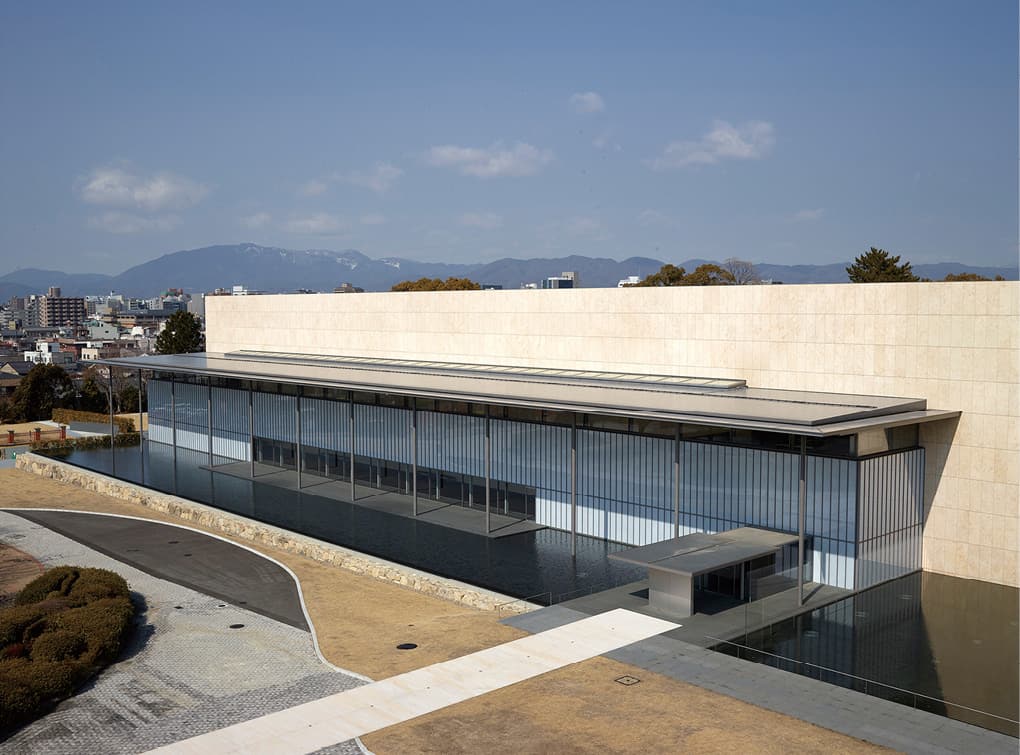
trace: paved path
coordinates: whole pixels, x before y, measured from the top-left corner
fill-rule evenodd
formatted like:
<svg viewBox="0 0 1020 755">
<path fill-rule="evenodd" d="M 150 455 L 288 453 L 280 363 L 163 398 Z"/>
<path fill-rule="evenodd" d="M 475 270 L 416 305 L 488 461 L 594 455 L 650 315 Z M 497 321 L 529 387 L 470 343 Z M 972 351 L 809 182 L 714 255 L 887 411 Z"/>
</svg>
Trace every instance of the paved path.
<svg viewBox="0 0 1020 755">
<path fill-rule="evenodd" d="M 768 666 L 738 659 L 666 636 L 655 636 L 607 653 L 609 658 L 692 684 L 838 732 L 908 753 L 1006 753 L 1016 755 L 1018 743 L 1014 738 L 965 723 Z M 503 622 L 534 633 L 577 621 L 586 614 L 561 606 L 554 606 L 508 619 Z"/>
<path fill-rule="evenodd" d="M 174 744 L 155 751 L 166 755 L 192 753 L 273 753 L 312 752 L 329 745 L 384 728 L 590 658 L 676 628 L 675 623 L 618 609 L 427 667 Z"/>
<path fill-rule="evenodd" d="M 10 510 L 15 514 L 50 529 L 144 572 L 303 629 L 308 629 L 297 588 L 292 576 L 277 564 L 249 550 L 198 531 L 147 520 L 79 512 L 32 510 Z"/>
<path fill-rule="evenodd" d="M 309 632 L 188 588 L 158 578 L 117 561 L 21 517 L 0 510 L 0 540 L 28 552 L 48 566 L 67 563 L 113 569 L 126 578 L 136 598 L 144 599 L 145 609 L 130 647 L 117 663 L 107 668 L 78 694 L 60 704 L 52 713 L 26 726 L 0 744 L 2 753 L 45 755 L 49 753 L 132 753 L 141 752 L 326 696 L 364 684 L 363 680 L 333 670 L 319 659 Z M 331 752 L 360 753 L 357 743 L 349 742 L 330 748 Z M 185 530 L 171 527 L 182 541 Z"/>
</svg>

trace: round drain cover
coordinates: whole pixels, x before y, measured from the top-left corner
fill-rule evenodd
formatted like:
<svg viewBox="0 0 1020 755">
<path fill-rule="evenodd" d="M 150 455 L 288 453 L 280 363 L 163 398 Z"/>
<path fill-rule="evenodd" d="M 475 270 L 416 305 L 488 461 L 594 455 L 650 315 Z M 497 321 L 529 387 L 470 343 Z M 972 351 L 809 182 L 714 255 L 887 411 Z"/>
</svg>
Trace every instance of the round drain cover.
<svg viewBox="0 0 1020 755">
<path fill-rule="evenodd" d="M 413 643 L 401 643 L 396 646 L 397 649 L 402 650 L 412 650 L 418 648 L 417 644 Z"/>
<path fill-rule="evenodd" d="M 179 544 L 179 541 L 175 540 L 170 540 L 172 541 L 167 541 L 169 545 L 170 544 Z"/>
<path fill-rule="evenodd" d="M 236 623 L 237 624 L 233 624 L 229 625 L 229 628 L 234 629 L 239 629 L 244 627 L 245 625 L 244 624 Z"/>
</svg>

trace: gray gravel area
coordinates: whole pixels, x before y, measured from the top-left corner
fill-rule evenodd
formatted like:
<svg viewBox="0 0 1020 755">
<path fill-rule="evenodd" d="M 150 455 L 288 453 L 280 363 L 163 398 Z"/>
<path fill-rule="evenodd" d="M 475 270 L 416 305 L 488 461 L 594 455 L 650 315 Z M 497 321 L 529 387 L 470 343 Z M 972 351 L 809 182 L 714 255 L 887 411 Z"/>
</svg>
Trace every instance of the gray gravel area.
<svg viewBox="0 0 1020 755">
<path fill-rule="evenodd" d="M 144 607 L 133 642 L 118 662 L 106 669 L 85 688 L 44 717 L 22 728 L 0 745 L 0 753 L 137 753 L 363 685 L 362 680 L 331 669 L 317 657 L 310 633 L 139 571 L 21 517 L 0 511 L 0 539 L 34 556 L 47 566 L 70 564 L 110 568 L 123 576 Z M 361 753 L 354 740 L 328 748 L 335 753 Z M 231 624 L 245 625 L 231 630 Z"/>
</svg>

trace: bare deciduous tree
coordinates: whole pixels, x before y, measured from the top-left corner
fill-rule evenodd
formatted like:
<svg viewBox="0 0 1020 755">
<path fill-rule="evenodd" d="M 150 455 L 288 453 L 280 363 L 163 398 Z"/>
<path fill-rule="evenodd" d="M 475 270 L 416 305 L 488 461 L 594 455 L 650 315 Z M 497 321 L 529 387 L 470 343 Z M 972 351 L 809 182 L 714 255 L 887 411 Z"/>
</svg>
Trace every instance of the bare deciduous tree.
<svg viewBox="0 0 1020 755">
<path fill-rule="evenodd" d="M 722 266 L 724 270 L 728 271 L 733 277 L 735 285 L 743 285 L 759 283 L 761 280 L 753 263 L 736 258 L 729 258 L 724 261 Z"/>
</svg>

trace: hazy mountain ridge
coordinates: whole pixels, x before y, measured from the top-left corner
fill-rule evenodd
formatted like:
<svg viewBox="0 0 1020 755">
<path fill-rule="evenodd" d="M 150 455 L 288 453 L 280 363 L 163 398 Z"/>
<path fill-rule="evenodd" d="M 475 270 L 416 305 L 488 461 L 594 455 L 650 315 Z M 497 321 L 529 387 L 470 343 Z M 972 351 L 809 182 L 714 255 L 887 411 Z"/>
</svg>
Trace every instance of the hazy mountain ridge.
<svg viewBox="0 0 1020 755">
<path fill-rule="evenodd" d="M 147 298 L 173 286 L 195 294 L 240 283 L 249 289 L 274 293 L 306 289 L 328 291 L 345 281 L 370 291 L 386 290 L 399 281 L 424 277 L 468 277 L 481 283 L 514 288 L 571 270 L 579 274 L 581 287 L 608 287 L 631 275 L 643 277 L 658 270 L 664 261 L 636 256 L 621 261 L 577 255 L 555 258 L 518 259 L 506 258 L 486 263 L 433 263 L 394 257 L 373 259 L 356 250 L 292 250 L 246 243 L 177 251 L 143 263 L 114 276 L 90 273 L 74 274 L 25 267 L 0 277 L 0 301 L 30 293 L 44 293 L 49 286 L 60 286 L 65 297 L 114 292 Z M 761 278 L 786 283 L 845 283 L 847 262 L 822 265 L 795 265 L 755 264 Z M 1012 280 L 1020 277 L 1017 267 L 985 267 L 952 262 L 913 265 L 917 275 L 940 281 L 947 273 L 974 272 L 991 278 L 998 274 Z M 708 260 L 693 259 L 674 263 L 690 271 Z"/>
</svg>

